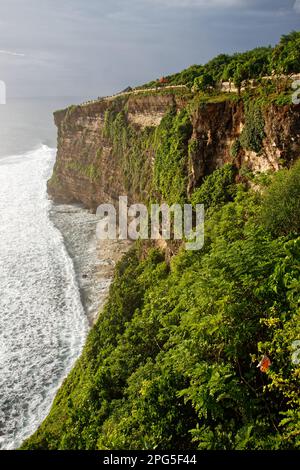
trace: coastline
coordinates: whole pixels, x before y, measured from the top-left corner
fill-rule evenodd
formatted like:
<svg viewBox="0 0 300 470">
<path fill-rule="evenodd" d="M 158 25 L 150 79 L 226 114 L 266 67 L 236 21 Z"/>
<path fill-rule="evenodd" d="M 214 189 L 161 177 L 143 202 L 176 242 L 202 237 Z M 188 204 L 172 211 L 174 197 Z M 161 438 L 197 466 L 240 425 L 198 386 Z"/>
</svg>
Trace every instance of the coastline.
<svg viewBox="0 0 300 470">
<path fill-rule="evenodd" d="M 91 328 L 97 320 L 99 315 L 105 304 L 113 277 L 116 264 L 128 250 L 133 243 L 126 240 L 97 240 L 96 235 L 96 226 L 99 220 L 96 214 L 89 210 L 78 204 L 62 204 L 52 203 L 49 216 L 55 227 L 59 230 L 63 237 L 66 249 L 73 263 L 82 304 Z"/>
</svg>

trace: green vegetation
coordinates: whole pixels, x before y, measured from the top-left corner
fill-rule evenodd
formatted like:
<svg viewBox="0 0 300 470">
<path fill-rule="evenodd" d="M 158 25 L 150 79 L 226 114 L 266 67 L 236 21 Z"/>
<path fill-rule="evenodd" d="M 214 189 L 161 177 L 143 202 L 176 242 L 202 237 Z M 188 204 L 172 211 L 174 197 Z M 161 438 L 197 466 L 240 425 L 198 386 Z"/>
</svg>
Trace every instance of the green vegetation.
<svg viewBox="0 0 300 470">
<path fill-rule="evenodd" d="M 242 53 L 236 53 L 232 55 L 222 54 L 214 58 L 204 65 L 194 65 L 178 73 L 166 77 L 166 83 L 169 85 L 185 85 L 190 88 L 194 86 L 196 91 L 206 91 L 212 87 L 216 86 L 222 81 L 232 81 L 239 89 L 243 82 L 260 79 L 261 77 L 270 76 L 274 73 L 279 75 L 282 74 L 300 73 L 300 32 L 293 32 L 289 34 L 282 36 L 280 43 L 274 48 L 270 47 L 261 47 Z M 165 86 L 165 84 L 160 84 L 155 81 L 153 81 L 140 88 L 159 86 Z"/>
<path fill-rule="evenodd" d="M 265 136 L 264 127 L 265 125 L 261 107 L 260 102 L 252 101 L 246 101 L 245 106 L 245 125 L 239 139 L 241 146 L 242 147 L 247 150 L 251 150 L 257 153 L 261 151 L 263 140 Z"/>
<path fill-rule="evenodd" d="M 68 118 L 80 107 L 77 105 L 71 105 L 67 108 L 66 109 L 66 117 Z"/>
<path fill-rule="evenodd" d="M 260 48 L 241 54 L 219 56 L 204 66 L 194 66 L 167 79 L 170 85 L 184 84 L 196 91 L 194 95 L 182 89 L 171 91 L 177 94 L 181 105 L 167 112 L 159 126 L 141 129 L 128 121 L 127 96 L 113 99 L 105 116 L 103 138 L 112 150 L 113 164 L 118 178 L 124 182 L 128 195 L 140 202 L 155 202 L 204 204 L 206 209 L 205 244 L 201 251 L 185 251 L 183 245 L 170 260 L 150 242 L 139 242 L 118 264 L 107 304 L 90 333 L 82 355 L 58 392 L 49 416 L 34 435 L 23 444 L 22 449 L 108 449 L 223 450 L 300 449 L 299 363 L 300 351 L 295 349 L 300 340 L 300 163 L 277 173 L 254 174 L 242 159 L 239 171 L 233 163 L 224 165 L 202 179 L 201 185 L 188 194 L 190 164 L 203 156 L 198 148 L 206 142 L 206 129 L 201 131 L 203 110 L 215 107 L 207 104 L 234 100 L 238 102 L 227 109 L 241 111 L 244 100 L 245 124 L 240 136 L 233 143 L 231 149 L 232 161 L 238 159 L 244 149 L 260 154 L 265 136 L 265 106 L 271 103 L 286 104 L 290 98 L 280 80 L 260 80 L 264 75 L 299 72 L 299 33 L 290 33 L 274 48 Z M 100 148 L 89 165 L 71 161 L 69 168 L 85 175 L 93 182 L 101 176 L 97 168 L 103 156 Z M 253 90 L 250 86 L 241 94 L 219 93 L 218 82 L 230 79 L 238 88 L 251 79 L 262 84 Z M 256 367 L 265 354 L 271 360 L 270 367 L 266 371 Z M 215 156 L 207 152 L 206 172 Z M 195 172 L 193 183 L 199 184 L 200 172 Z M 255 190 L 240 181 L 254 182 Z M 200 108 L 202 114 L 192 131 Z M 215 137 L 212 132 L 209 141 L 213 146 Z M 53 182 L 58 178 L 54 170 Z"/>
<path fill-rule="evenodd" d="M 234 159 L 238 157 L 241 148 L 241 144 L 239 139 L 235 139 L 230 150 L 231 155 Z"/>
<path fill-rule="evenodd" d="M 151 96 L 155 93 L 159 94 L 160 96 L 169 95 L 167 96 L 173 95 L 173 96 L 178 98 L 182 98 L 186 100 L 192 98 L 193 94 L 190 89 L 185 87 L 173 88 L 165 88 L 158 86 L 157 82 L 152 82 L 152 86 L 151 87 L 147 85 L 145 86 L 137 87 L 135 90 L 134 96 L 137 97 L 143 96 L 144 97 Z"/>
<path fill-rule="evenodd" d="M 247 181 L 254 181 L 256 177 L 253 172 L 249 167 L 248 165 L 244 163 L 239 170 L 239 177 Z"/>
<path fill-rule="evenodd" d="M 50 179 L 48 181 L 48 187 L 62 188 L 62 184 L 58 175 L 57 164 L 57 162 L 56 162 L 53 168 L 52 174 Z"/>
<path fill-rule="evenodd" d="M 287 35 L 283 35 L 280 42 L 273 51 L 271 59 L 271 67 L 278 73 L 283 73 L 287 74 L 294 73 L 299 73 L 300 69 L 300 32 L 293 32 Z"/>
<path fill-rule="evenodd" d="M 85 165 L 77 161 L 73 161 L 68 164 L 68 168 L 77 172 L 81 175 L 85 176 L 92 182 L 93 182 L 97 181 L 100 177 L 100 170 L 95 164 L 91 164 Z"/>
<path fill-rule="evenodd" d="M 214 88 L 216 84 L 212 76 L 208 73 L 204 72 L 199 76 L 195 78 L 194 83 L 194 90 L 196 91 L 200 91 L 205 92 L 210 90 Z"/>
<path fill-rule="evenodd" d="M 174 111 L 170 111 L 163 119 L 156 132 L 155 139 L 156 139 L 155 152 L 154 180 L 156 189 L 162 196 L 165 201 L 170 204 L 177 203 L 181 203 L 186 199 L 187 176 L 186 172 L 187 164 L 188 146 L 192 131 L 192 125 L 187 111 L 183 110 L 178 114 Z"/>
<path fill-rule="evenodd" d="M 211 207 L 215 208 L 228 202 L 233 200 L 233 197 L 236 191 L 235 178 L 237 171 L 233 165 L 227 164 L 221 168 L 216 170 L 210 175 L 204 178 L 202 185 L 194 191 L 191 200 L 194 207 L 197 204 L 204 204 L 206 210 Z"/>
<path fill-rule="evenodd" d="M 204 249 L 198 252 L 179 251 L 168 266 L 160 252 L 144 245 L 137 245 L 118 265 L 107 305 L 90 334 L 82 356 L 58 393 L 50 414 L 37 432 L 23 445 L 23 449 L 209 449 L 300 449 L 299 383 L 300 367 L 292 362 L 293 342 L 300 339 L 300 268 L 299 205 L 300 167 L 298 163 L 293 169 L 280 172 L 262 194 L 248 190 L 240 185 L 233 187 L 234 170 L 229 164 L 206 178 L 203 185 L 192 197 L 193 202 L 204 201 L 210 206 L 206 223 L 206 239 Z M 184 114 L 178 121 L 170 114 L 164 124 L 167 146 L 170 127 L 178 129 L 185 120 Z M 264 353 L 271 359 L 271 367 L 264 373 L 256 367 Z M 282 208 L 287 209 L 282 220 Z"/>
<path fill-rule="evenodd" d="M 297 162 L 292 172 L 287 170 L 282 170 L 275 175 L 273 183 L 265 197 L 264 206 L 262 214 L 262 221 L 269 231 L 277 236 L 283 235 L 284 236 L 290 233 L 300 233 L 300 162 Z"/>
<path fill-rule="evenodd" d="M 184 109 L 177 114 L 174 108 L 163 118 L 161 124 L 156 128 L 137 129 L 128 122 L 125 110 L 118 112 L 110 110 L 106 112 L 105 118 L 104 135 L 112 144 L 114 157 L 118 159 L 125 183 L 126 190 L 131 194 L 139 195 L 145 203 L 154 198 L 162 198 L 170 204 L 184 202 L 187 197 L 187 169 L 188 147 L 192 131 L 192 126 L 188 112 Z M 153 171 L 151 159 L 154 163 L 154 173 Z"/>
<path fill-rule="evenodd" d="M 126 104 L 122 111 L 116 110 L 108 110 L 105 115 L 104 136 L 109 140 L 112 145 L 114 158 L 118 160 L 120 169 L 122 172 L 125 187 L 130 195 L 139 195 L 141 202 L 147 202 L 150 198 L 153 190 L 151 160 L 151 155 L 153 155 L 155 129 L 150 127 L 143 129 L 137 129 L 128 122 L 126 114 Z"/>
</svg>

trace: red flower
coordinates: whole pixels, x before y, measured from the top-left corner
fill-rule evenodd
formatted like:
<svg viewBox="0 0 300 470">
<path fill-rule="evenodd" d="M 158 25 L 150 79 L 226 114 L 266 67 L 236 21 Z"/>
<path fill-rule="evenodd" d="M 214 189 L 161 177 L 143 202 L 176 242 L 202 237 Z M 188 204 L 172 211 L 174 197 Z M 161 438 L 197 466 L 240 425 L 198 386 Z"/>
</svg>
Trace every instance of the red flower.
<svg viewBox="0 0 300 470">
<path fill-rule="evenodd" d="M 271 361 L 267 355 L 264 355 L 259 363 L 257 367 L 261 369 L 259 370 L 264 373 L 266 373 L 271 365 Z"/>
</svg>

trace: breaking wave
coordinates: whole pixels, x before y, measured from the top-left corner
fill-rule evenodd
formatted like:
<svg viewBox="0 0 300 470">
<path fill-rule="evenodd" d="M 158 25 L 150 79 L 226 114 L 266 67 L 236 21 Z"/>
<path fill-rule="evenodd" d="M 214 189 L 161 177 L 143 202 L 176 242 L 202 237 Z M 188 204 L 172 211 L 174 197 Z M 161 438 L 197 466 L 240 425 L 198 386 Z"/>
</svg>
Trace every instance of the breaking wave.
<svg viewBox="0 0 300 470">
<path fill-rule="evenodd" d="M 26 437 L 32 434 L 49 412 L 55 393 L 81 352 L 88 330 L 88 325 L 81 301 L 72 261 L 65 248 L 62 236 L 48 217 L 51 204 L 46 195 L 46 182 L 51 173 L 55 157 L 55 150 L 44 145 L 26 154 L 0 158 L 0 356 L 0 449 L 13 449 L 18 447 Z"/>
</svg>

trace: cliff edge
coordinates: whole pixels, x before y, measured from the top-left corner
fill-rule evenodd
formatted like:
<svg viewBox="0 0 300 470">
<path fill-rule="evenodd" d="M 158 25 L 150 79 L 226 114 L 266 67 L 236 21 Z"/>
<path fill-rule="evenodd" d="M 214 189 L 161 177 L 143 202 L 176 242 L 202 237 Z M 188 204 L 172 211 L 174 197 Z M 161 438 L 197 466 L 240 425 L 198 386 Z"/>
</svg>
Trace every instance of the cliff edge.
<svg viewBox="0 0 300 470">
<path fill-rule="evenodd" d="M 94 210 L 100 203 L 117 201 L 119 195 L 127 194 L 130 200 L 137 202 L 148 201 L 152 193 L 166 200 L 165 195 L 157 176 L 158 171 L 162 174 L 162 163 L 166 172 L 165 177 L 171 179 L 179 172 L 182 179 L 182 193 L 186 198 L 200 185 L 204 177 L 226 163 L 232 163 L 239 170 L 239 177 L 244 178 L 250 174 L 277 170 L 282 167 L 289 166 L 300 155 L 300 105 L 281 105 L 271 102 L 262 104 L 253 100 L 245 100 L 235 95 L 223 95 L 209 98 L 205 101 L 187 91 L 153 92 L 128 95 L 70 107 L 55 113 L 55 122 L 58 128 L 58 146 L 57 159 L 52 177 L 48 184 L 48 192 L 56 202 L 79 202 Z M 161 162 L 159 158 L 159 147 L 166 143 L 167 126 L 176 127 L 176 118 L 184 113 L 186 117 L 186 132 L 183 138 L 180 158 L 174 158 Z M 171 115 L 168 125 L 166 117 Z"/>
</svg>

